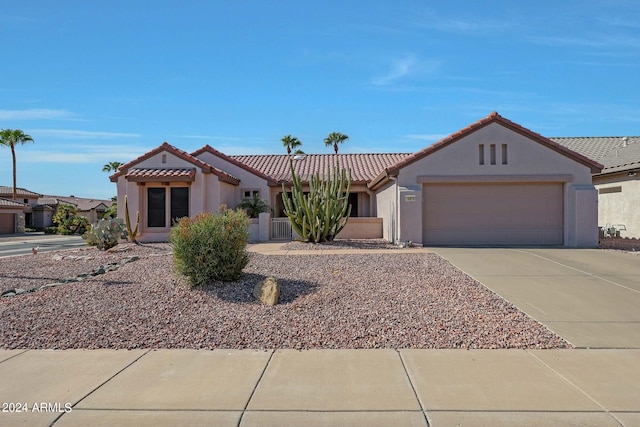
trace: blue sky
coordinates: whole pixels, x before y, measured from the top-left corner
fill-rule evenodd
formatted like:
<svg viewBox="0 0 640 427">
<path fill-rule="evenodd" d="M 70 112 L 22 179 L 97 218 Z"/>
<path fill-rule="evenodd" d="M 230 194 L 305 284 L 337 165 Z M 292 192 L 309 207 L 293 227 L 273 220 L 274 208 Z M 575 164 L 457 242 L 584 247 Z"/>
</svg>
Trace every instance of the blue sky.
<svg viewBox="0 0 640 427">
<path fill-rule="evenodd" d="M 24 129 L 36 142 L 18 147 L 18 185 L 40 193 L 105 198 L 115 195 L 115 186 L 101 169 L 109 161 L 127 162 L 166 141 L 189 152 L 208 144 L 227 154 L 284 153 L 280 140 L 286 133 L 299 137 L 307 153 L 330 153 L 321 140 L 335 130 L 351 136 L 340 152 L 414 152 L 494 111 L 545 136 L 619 136 L 640 134 L 640 2 L 628 1 L 390 1 L 162 1 L 40 1 L 5 2 L 0 10 L 0 40 L 3 61 L 0 70 L 0 128 Z M 9 149 L 0 147 L 0 185 L 11 185 L 11 158 Z"/>
</svg>

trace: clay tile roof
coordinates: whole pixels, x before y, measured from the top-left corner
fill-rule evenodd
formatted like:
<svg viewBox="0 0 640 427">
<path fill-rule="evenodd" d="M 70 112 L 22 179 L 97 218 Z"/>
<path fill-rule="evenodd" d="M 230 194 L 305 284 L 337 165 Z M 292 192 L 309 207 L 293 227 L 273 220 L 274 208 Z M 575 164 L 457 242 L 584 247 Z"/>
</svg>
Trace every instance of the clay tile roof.
<svg viewBox="0 0 640 427">
<path fill-rule="evenodd" d="M 323 174 L 327 171 L 331 172 L 337 159 L 339 165 L 351 171 L 353 183 L 367 183 L 377 176 L 384 169 L 408 156 L 408 153 L 373 153 L 371 154 L 315 154 L 293 155 L 244 155 L 230 156 L 231 158 L 263 173 L 280 182 L 291 182 L 291 177 L 289 160 L 291 157 L 296 172 L 303 181 L 308 181 L 310 177 L 317 173 Z"/>
<path fill-rule="evenodd" d="M 635 169 L 640 169 L 640 136 L 633 136 L 629 137 L 570 137 L 550 138 L 554 141 L 568 148 L 604 165 L 601 173 L 604 174 L 625 171 Z"/>
<path fill-rule="evenodd" d="M 8 199 L 2 198 L 0 198 L 0 207 L 11 207 L 15 208 L 16 207 L 21 208 L 27 206 L 26 204 Z"/>
<path fill-rule="evenodd" d="M 27 197 L 32 198 L 41 196 L 42 195 L 25 189 L 23 188 L 17 187 L 16 189 L 17 195 L 21 197 L 22 198 Z M 0 186 L 0 195 L 8 195 L 11 197 L 13 193 L 13 187 L 11 186 Z"/>
<path fill-rule="evenodd" d="M 248 171 L 249 172 L 268 181 L 268 183 L 274 185 L 278 182 L 272 177 L 255 168 L 236 159 L 232 156 L 228 156 L 221 152 L 208 145 L 206 145 L 191 154 L 192 156 L 196 157 L 200 155 L 205 152 L 208 152 L 233 164 Z"/>
<path fill-rule="evenodd" d="M 117 182 L 118 177 L 128 174 L 129 170 L 139 163 L 161 152 L 167 152 L 190 163 L 199 168 L 205 173 L 212 173 L 218 176 L 221 181 L 227 182 L 236 185 L 241 181 L 237 178 L 219 169 L 215 168 L 186 152 L 165 142 L 158 147 L 119 167 L 117 172 L 113 174 L 109 177 L 112 182 Z M 162 170 L 170 170 L 170 168 L 162 168 Z"/>
<path fill-rule="evenodd" d="M 125 176 L 128 181 L 140 182 L 159 181 L 194 181 L 196 172 L 195 168 L 131 168 Z"/>
</svg>

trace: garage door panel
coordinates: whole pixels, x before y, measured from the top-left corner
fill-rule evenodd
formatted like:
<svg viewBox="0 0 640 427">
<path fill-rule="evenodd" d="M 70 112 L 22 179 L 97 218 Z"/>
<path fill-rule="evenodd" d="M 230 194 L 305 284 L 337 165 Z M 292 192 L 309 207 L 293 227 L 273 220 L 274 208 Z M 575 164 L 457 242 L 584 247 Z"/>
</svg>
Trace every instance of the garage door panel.
<svg viewBox="0 0 640 427">
<path fill-rule="evenodd" d="M 2 213 L 0 213 L 0 234 L 10 234 L 14 232 L 14 214 Z"/>
<path fill-rule="evenodd" d="M 519 184 L 426 184 L 423 188 L 423 244 L 501 245 L 558 245 L 563 243 L 563 185 L 559 183 Z"/>
</svg>

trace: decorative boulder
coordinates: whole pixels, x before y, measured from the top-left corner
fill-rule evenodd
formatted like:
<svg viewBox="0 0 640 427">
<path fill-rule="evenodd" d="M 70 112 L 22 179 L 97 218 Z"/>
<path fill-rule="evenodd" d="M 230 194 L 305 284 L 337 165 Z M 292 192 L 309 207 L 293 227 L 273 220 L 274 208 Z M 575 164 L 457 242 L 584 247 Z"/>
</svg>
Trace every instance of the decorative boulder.
<svg viewBox="0 0 640 427">
<path fill-rule="evenodd" d="M 279 299 L 280 291 L 280 286 L 278 283 L 276 277 L 270 276 L 263 281 L 255 285 L 253 293 L 254 297 L 265 304 L 272 306 L 277 304 Z"/>
</svg>

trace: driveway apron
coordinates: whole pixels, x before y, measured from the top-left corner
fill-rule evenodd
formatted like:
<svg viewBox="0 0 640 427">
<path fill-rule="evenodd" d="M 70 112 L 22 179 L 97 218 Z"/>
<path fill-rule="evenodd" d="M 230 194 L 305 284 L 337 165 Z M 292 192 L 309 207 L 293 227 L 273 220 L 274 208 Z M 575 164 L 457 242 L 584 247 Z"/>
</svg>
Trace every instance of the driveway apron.
<svg viewBox="0 0 640 427">
<path fill-rule="evenodd" d="M 541 323 L 579 348 L 640 348 L 640 257 L 633 253 L 593 249 L 463 248 L 433 248 L 435 252 Z"/>
</svg>

